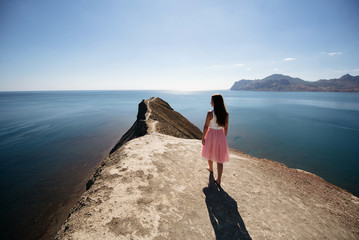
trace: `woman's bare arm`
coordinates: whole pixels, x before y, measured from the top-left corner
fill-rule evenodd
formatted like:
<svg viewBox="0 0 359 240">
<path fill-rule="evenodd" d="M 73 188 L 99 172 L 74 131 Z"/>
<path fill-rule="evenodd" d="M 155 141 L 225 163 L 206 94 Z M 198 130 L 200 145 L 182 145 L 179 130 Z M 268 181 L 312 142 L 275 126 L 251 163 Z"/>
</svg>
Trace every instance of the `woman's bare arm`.
<svg viewBox="0 0 359 240">
<path fill-rule="evenodd" d="M 226 122 L 224 127 L 225 135 L 227 136 L 228 129 L 229 117 L 229 113 L 227 116 Z"/>
<path fill-rule="evenodd" d="M 213 118 L 213 113 L 210 111 L 209 110 L 206 117 L 205 124 L 203 130 L 202 138 L 202 142 L 203 146 L 205 144 L 205 140 L 204 138 L 207 132 L 209 125 L 210 120 Z"/>
</svg>

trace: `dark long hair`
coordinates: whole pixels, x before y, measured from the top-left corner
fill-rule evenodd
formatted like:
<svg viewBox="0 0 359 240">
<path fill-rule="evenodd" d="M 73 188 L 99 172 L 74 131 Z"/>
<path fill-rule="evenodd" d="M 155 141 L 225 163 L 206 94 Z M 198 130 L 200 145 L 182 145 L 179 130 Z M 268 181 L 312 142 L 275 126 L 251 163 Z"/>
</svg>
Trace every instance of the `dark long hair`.
<svg viewBox="0 0 359 240">
<path fill-rule="evenodd" d="M 228 118 L 228 113 L 225 106 L 223 98 L 221 94 L 215 94 L 211 96 L 214 107 L 214 112 L 216 116 L 218 125 L 221 126 L 225 126 L 227 118 Z"/>
</svg>

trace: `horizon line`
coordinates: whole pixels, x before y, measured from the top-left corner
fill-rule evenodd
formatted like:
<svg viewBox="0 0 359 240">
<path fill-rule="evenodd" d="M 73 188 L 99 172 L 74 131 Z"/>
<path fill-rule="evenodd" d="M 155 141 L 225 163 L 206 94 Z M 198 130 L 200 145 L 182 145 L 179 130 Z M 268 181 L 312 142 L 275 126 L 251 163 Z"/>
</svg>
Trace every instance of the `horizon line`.
<svg viewBox="0 0 359 240">
<path fill-rule="evenodd" d="M 215 91 L 226 91 L 231 89 L 229 88 L 227 89 L 193 89 L 189 90 L 181 89 L 67 89 L 63 89 L 43 90 L 0 90 L 0 93 L 13 92 L 63 92 L 88 91 L 169 91 L 188 92 L 196 92 Z"/>
</svg>

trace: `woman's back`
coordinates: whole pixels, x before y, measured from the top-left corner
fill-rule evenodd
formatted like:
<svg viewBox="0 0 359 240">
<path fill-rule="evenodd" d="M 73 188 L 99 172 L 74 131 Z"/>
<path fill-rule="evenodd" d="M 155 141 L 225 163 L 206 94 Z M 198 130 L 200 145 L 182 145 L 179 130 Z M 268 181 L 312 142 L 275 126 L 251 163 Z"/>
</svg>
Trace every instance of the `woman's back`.
<svg viewBox="0 0 359 240">
<path fill-rule="evenodd" d="M 212 129 L 218 129 L 216 130 L 220 129 L 222 129 L 224 128 L 218 125 L 216 116 L 213 110 L 212 112 L 213 118 L 211 119 L 209 123 L 209 127 Z"/>
</svg>

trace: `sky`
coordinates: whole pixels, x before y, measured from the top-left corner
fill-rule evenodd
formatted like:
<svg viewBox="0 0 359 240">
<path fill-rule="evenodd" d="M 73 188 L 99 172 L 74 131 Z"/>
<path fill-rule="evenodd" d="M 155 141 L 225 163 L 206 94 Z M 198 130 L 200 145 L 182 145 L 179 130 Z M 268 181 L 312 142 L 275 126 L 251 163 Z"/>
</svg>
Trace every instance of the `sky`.
<svg viewBox="0 0 359 240">
<path fill-rule="evenodd" d="M 345 74 L 359 75 L 359 0 L 222 0 L 183 0 L 179 1 L 163 0 L 75 0 L 28 0 L 24 1 L 12 0 L 0 0 L 0 91 L 63 90 L 128 90 L 132 89 L 181 90 L 212 90 L 229 89 L 235 81 L 243 79 L 261 79 L 272 74 L 283 74 L 309 81 L 338 78 Z"/>
</svg>

